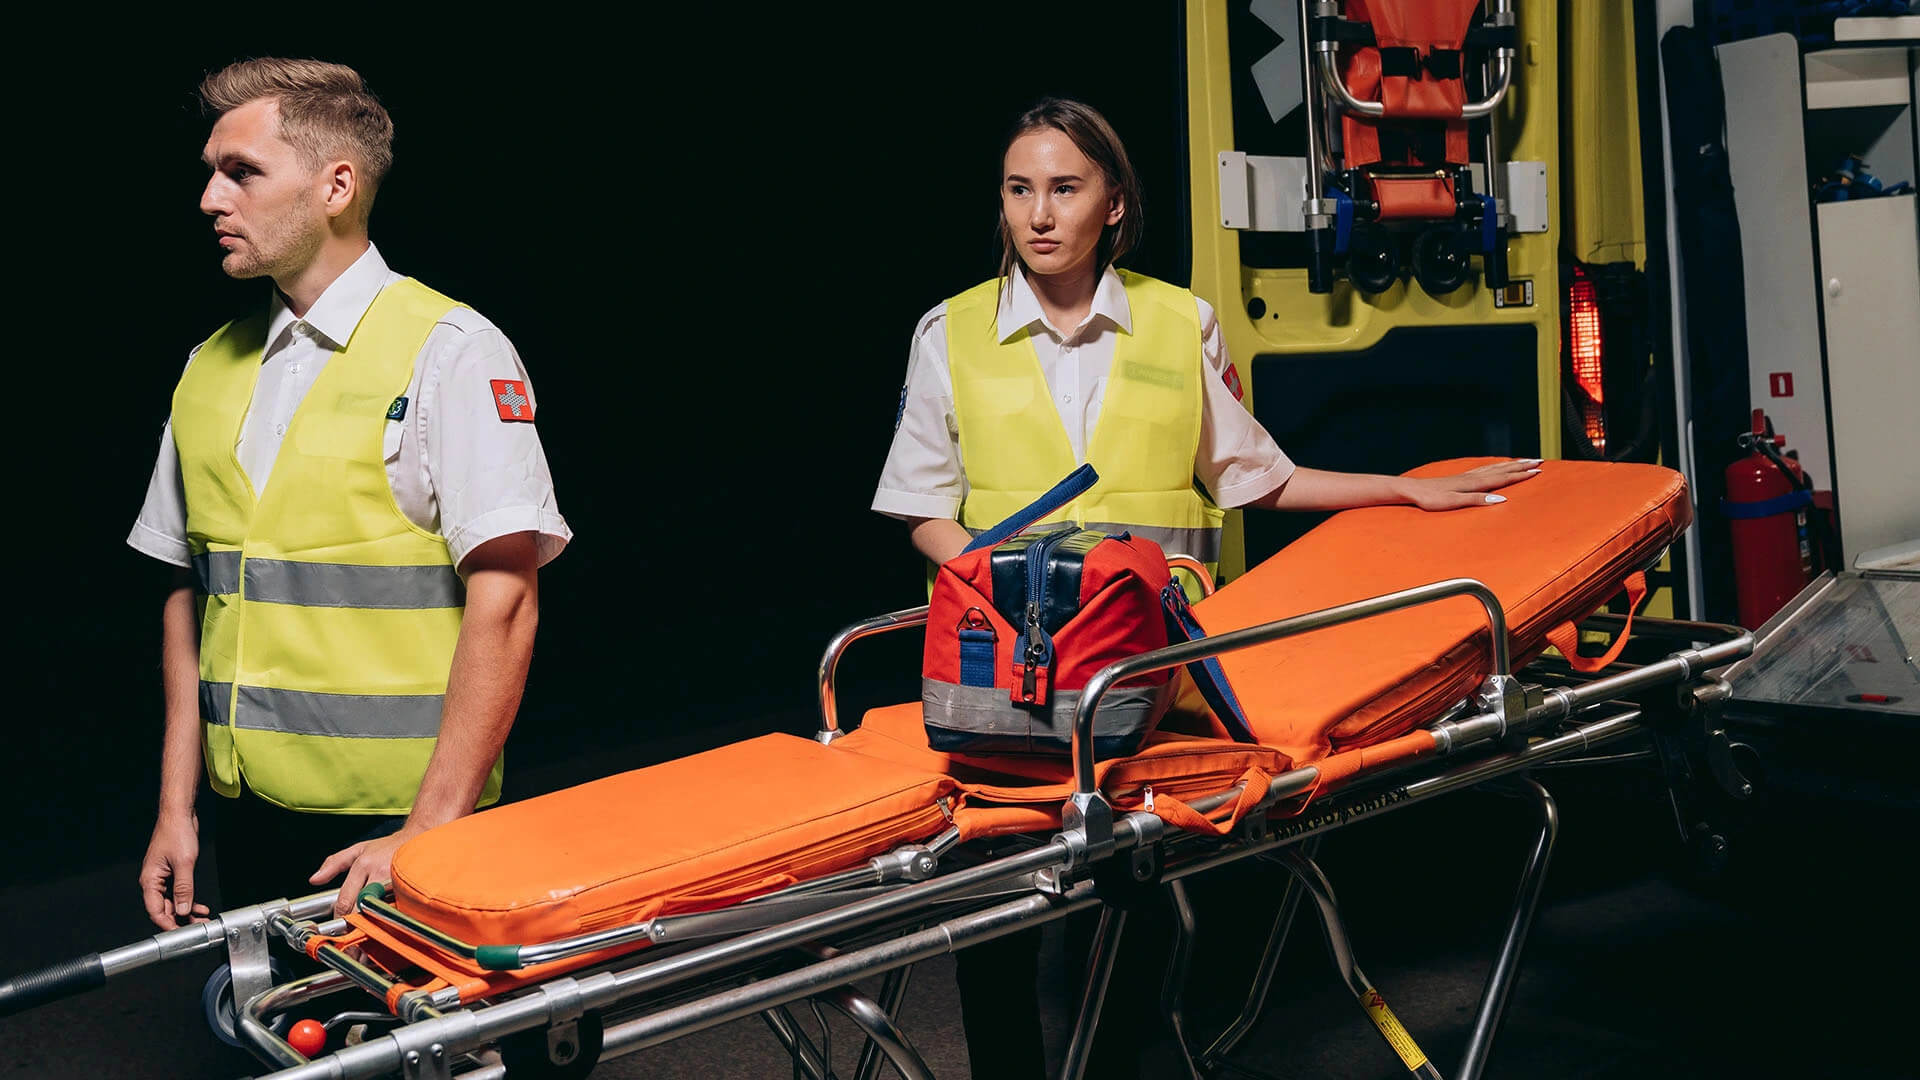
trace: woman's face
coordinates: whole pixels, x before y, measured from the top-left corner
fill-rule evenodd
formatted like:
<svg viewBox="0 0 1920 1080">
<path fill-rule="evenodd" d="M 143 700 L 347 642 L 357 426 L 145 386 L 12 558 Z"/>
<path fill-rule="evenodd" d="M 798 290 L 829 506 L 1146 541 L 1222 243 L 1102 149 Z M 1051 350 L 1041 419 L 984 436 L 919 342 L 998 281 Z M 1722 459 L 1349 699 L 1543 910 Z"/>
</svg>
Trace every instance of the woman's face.
<svg viewBox="0 0 1920 1080">
<path fill-rule="evenodd" d="M 1048 276 L 1085 271 L 1092 264 L 1103 229 L 1120 222 L 1126 209 L 1097 166 L 1089 160 L 1064 132 L 1047 127 L 1019 135 L 1009 147 L 1004 158 L 1001 195 L 1004 220 L 1016 249 L 1030 273 Z"/>
</svg>

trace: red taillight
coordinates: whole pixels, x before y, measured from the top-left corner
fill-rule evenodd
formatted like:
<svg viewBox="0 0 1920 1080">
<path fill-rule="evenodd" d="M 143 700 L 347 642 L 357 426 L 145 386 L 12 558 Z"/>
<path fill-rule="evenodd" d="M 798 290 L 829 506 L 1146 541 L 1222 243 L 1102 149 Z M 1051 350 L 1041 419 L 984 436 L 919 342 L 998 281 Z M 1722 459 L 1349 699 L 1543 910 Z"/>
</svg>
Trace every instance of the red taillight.
<svg viewBox="0 0 1920 1080">
<path fill-rule="evenodd" d="M 1603 342 L 1599 306 L 1594 284 L 1583 268 L 1575 265 L 1572 283 L 1569 288 L 1569 353 L 1573 378 L 1585 394 L 1584 419 L 1587 438 L 1596 450 L 1605 451 L 1606 429 L 1603 408 Z"/>
</svg>

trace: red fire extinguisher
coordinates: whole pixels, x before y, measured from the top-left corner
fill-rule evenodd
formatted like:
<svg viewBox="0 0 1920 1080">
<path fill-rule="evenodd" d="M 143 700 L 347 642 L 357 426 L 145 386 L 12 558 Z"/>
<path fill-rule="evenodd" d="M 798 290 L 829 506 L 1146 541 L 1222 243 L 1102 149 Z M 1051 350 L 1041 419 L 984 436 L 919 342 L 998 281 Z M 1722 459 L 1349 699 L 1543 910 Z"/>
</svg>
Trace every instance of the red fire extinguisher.
<svg viewBox="0 0 1920 1080">
<path fill-rule="evenodd" d="M 1729 521 L 1740 624 L 1750 629 L 1757 628 L 1803 589 L 1815 573 L 1813 545 L 1808 525 L 1813 486 L 1796 459 L 1781 454 L 1785 438 L 1774 434 L 1763 410 L 1753 410 L 1753 430 L 1738 437 L 1740 446 L 1751 452 L 1726 468 L 1722 511 Z"/>
</svg>

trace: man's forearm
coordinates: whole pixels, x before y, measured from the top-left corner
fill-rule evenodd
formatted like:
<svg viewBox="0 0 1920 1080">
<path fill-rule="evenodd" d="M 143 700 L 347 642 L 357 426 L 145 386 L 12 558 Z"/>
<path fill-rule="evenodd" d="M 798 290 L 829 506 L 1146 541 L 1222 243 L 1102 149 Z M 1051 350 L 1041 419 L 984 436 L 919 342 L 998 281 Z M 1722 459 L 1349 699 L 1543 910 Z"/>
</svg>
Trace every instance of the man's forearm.
<svg viewBox="0 0 1920 1080">
<path fill-rule="evenodd" d="M 1412 501 L 1404 488 L 1404 478 L 1384 475 L 1334 472 L 1297 467 L 1286 482 L 1251 504 L 1268 509 L 1306 511 L 1337 510 L 1366 506 L 1403 504 Z"/>
<path fill-rule="evenodd" d="M 192 812 L 199 784 L 202 758 L 200 744 L 198 632 L 193 587 L 179 578 L 164 602 L 162 620 L 162 657 L 161 668 L 165 718 L 159 810 L 161 814 Z"/>
<path fill-rule="evenodd" d="M 533 569 L 480 571 L 469 576 L 467 604 L 450 670 L 439 735 L 408 820 L 408 827 L 430 828 L 472 812 L 492 766 L 500 754 L 519 707 L 532 651 L 537 621 L 537 592 Z"/>
</svg>

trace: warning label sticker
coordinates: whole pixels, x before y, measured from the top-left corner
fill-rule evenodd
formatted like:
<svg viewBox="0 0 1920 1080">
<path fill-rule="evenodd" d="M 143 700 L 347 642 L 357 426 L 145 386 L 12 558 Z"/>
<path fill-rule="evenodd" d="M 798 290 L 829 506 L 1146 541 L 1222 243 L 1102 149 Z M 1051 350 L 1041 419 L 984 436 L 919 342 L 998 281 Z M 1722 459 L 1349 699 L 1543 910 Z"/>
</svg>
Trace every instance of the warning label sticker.
<svg viewBox="0 0 1920 1080">
<path fill-rule="evenodd" d="M 1370 1018 L 1409 1071 L 1419 1070 L 1427 1064 L 1427 1058 L 1407 1031 L 1399 1022 L 1378 992 L 1370 989 L 1361 999 L 1361 1003 Z"/>
</svg>

